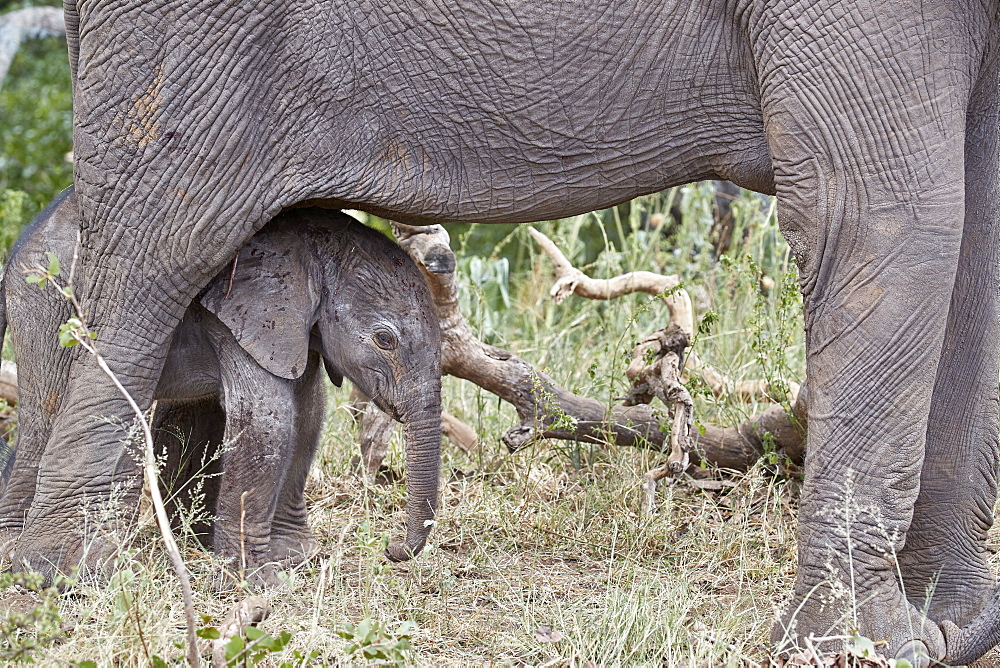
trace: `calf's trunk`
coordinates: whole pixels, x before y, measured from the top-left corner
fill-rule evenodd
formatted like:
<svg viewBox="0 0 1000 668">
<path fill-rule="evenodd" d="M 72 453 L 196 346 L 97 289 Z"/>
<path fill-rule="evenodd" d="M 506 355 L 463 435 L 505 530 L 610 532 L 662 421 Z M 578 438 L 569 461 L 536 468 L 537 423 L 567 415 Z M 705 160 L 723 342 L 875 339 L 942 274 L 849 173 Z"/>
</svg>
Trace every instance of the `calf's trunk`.
<svg viewBox="0 0 1000 668">
<path fill-rule="evenodd" d="M 407 471 L 407 520 L 406 535 L 403 541 L 393 541 L 385 551 L 389 561 L 398 562 L 410 559 L 422 550 L 433 525 L 438 501 L 438 483 L 440 463 L 441 417 L 440 392 L 438 388 L 431 405 L 421 410 L 420 414 L 405 423 Z"/>
</svg>

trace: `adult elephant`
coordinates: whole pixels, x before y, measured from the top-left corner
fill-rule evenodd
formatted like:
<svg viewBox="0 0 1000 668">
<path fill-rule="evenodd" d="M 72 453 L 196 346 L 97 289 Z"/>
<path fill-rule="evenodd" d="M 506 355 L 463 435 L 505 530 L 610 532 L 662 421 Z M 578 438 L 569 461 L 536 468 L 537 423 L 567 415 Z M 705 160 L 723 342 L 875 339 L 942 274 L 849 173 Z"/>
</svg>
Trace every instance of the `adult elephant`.
<svg viewBox="0 0 1000 668">
<path fill-rule="evenodd" d="M 998 189 L 998 7 L 994 0 L 711 0 L 498 2 L 467 0 L 366 3 L 354 0 L 256 3 L 192 0 L 99 3 L 66 0 L 68 39 L 74 77 L 76 182 L 84 222 L 81 295 L 106 358 L 141 404 L 151 401 L 171 332 L 190 301 L 262 224 L 284 208 L 307 201 L 362 209 L 415 224 L 444 221 L 519 222 L 567 216 L 696 179 L 721 178 L 778 197 L 781 226 L 799 261 L 806 310 L 810 451 L 800 509 L 798 578 L 786 621 L 796 619 L 791 638 L 854 625 L 873 638 L 888 638 L 888 653 L 944 655 L 942 623 L 969 624 L 990 598 L 993 577 L 986 565 L 985 537 L 995 497 L 998 423 L 1000 196 Z M 107 505 L 122 444 L 112 424 L 130 413 L 91 360 L 81 357 L 41 465 L 37 492 L 14 556 L 42 569 L 105 560 L 104 526 L 82 525 L 79 498 Z M 966 656 L 970 635 L 949 634 L 950 658 Z M 976 621 L 971 636 L 989 639 Z"/>
</svg>

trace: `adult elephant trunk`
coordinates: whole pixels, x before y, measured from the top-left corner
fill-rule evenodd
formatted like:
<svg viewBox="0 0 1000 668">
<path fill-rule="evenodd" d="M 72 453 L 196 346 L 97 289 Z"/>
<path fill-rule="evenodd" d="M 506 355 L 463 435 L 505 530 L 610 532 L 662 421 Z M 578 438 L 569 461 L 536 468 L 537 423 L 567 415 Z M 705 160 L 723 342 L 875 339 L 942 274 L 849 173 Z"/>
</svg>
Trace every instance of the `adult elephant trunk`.
<svg viewBox="0 0 1000 668">
<path fill-rule="evenodd" d="M 389 561 L 398 562 L 410 559 L 422 550 L 433 525 L 438 501 L 438 483 L 440 463 L 441 421 L 440 387 L 438 383 L 433 400 L 414 417 L 405 423 L 407 472 L 407 524 L 405 540 L 392 542 L 385 551 Z"/>
</svg>

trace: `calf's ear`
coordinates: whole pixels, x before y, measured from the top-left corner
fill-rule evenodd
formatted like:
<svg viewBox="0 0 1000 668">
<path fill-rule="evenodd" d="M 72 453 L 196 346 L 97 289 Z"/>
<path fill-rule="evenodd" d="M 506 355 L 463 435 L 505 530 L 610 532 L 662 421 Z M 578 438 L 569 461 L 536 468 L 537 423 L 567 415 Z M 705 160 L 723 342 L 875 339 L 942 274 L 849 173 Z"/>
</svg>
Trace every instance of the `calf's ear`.
<svg viewBox="0 0 1000 668">
<path fill-rule="evenodd" d="M 305 370 L 308 358 L 310 329 L 315 322 L 321 293 L 321 279 L 312 259 L 312 252 L 298 236 L 288 231 L 269 232 L 265 230 L 253 237 L 239 252 L 234 267 L 231 263 L 212 281 L 200 297 L 202 305 L 218 317 L 231 331 L 240 345 L 264 368 L 275 375 L 288 379 L 299 378 Z"/>
</svg>

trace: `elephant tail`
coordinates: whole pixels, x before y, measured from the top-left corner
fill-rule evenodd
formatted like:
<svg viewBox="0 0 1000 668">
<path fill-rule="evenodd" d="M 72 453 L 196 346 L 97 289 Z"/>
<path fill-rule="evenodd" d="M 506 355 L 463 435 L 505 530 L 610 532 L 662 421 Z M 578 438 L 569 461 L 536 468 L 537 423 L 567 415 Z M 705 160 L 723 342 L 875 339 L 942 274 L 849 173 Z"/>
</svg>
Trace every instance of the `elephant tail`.
<svg viewBox="0 0 1000 668">
<path fill-rule="evenodd" d="M 14 450 L 6 440 L 0 438 L 0 493 L 4 489 L 12 471 L 15 459 Z M 6 304 L 6 285 L 9 263 L 8 261 L 0 270 L 0 350 L 2 350 L 8 323 Z"/>
</svg>

